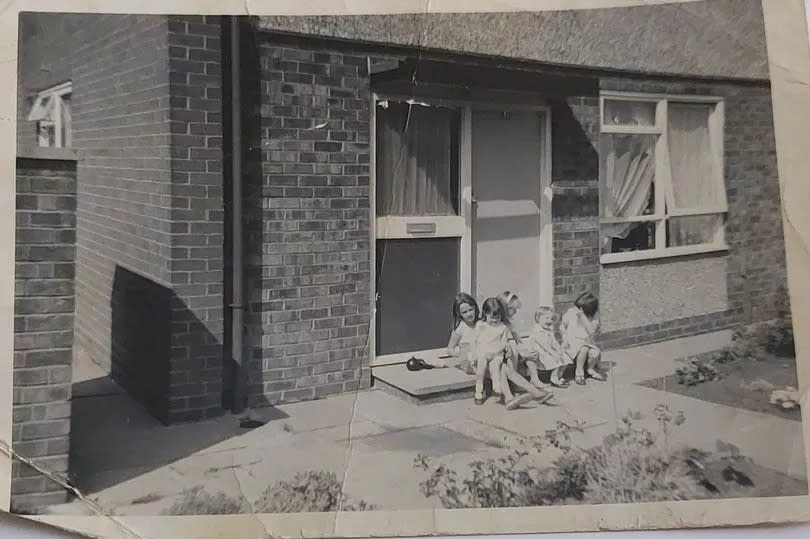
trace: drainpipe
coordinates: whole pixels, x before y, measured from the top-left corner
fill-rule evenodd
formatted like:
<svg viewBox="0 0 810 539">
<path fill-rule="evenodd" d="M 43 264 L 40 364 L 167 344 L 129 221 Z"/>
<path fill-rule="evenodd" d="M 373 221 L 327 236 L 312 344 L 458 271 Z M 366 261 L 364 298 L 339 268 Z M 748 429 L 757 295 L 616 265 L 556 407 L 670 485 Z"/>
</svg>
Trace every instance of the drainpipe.
<svg viewBox="0 0 810 539">
<path fill-rule="evenodd" d="M 232 357 L 235 364 L 232 413 L 238 414 L 244 411 L 246 387 L 243 347 L 244 317 L 243 248 L 242 149 L 241 85 L 240 52 L 240 29 L 239 16 L 230 16 L 231 37 L 230 50 L 231 72 L 231 173 L 232 195 L 231 205 L 232 231 L 232 299 L 231 303 L 232 339 Z"/>
</svg>

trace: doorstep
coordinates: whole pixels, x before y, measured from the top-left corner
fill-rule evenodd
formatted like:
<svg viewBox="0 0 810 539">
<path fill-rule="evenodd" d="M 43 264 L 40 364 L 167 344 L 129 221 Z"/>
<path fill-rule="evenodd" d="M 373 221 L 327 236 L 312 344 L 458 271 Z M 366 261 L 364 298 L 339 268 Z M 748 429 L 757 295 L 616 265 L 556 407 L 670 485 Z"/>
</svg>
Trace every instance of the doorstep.
<svg viewBox="0 0 810 539">
<path fill-rule="evenodd" d="M 417 405 L 469 398 L 474 394 L 475 377 L 455 367 L 427 369 L 418 371 L 409 371 L 404 364 L 397 364 L 372 367 L 372 377 L 374 386 Z"/>
</svg>

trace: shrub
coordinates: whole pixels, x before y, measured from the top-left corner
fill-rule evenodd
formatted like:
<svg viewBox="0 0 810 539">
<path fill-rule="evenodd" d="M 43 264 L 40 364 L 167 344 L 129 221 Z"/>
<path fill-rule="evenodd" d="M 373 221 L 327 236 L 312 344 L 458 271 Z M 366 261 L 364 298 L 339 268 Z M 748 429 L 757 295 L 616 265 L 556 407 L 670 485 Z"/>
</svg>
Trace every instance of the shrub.
<svg viewBox="0 0 810 539">
<path fill-rule="evenodd" d="M 677 378 L 677 382 L 682 385 L 693 386 L 719 379 L 719 375 L 717 370 L 714 366 L 712 360 L 692 359 L 686 366 L 677 368 L 675 372 Z"/>
<path fill-rule="evenodd" d="M 470 464 L 467 477 L 463 479 L 454 469 L 422 456 L 416 457 L 415 466 L 428 473 L 428 478 L 419 485 L 426 497 L 436 497 L 445 508 L 509 507 L 547 505 L 576 502 L 593 503 L 619 503 L 694 499 L 711 495 L 702 486 L 683 457 L 671 456 L 661 440 L 666 440 L 669 429 L 684 422 L 683 413 L 672 414 L 666 406 L 660 405 L 653 412 L 659 426 L 657 433 L 636 425 L 641 416 L 637 413 L 628 413 L 615 433 L 605 437 L 601 445 L 590 449 L 578 448 L 571 443 L 571 432 L 581 431 L 581 426 L 571 426 L 560 423 L 542 436 L 528 440 L 502 458 L 477 461 Z M 562 452 L 549 468 L 539 469 L 532 466 L 530 457 L 552 448 Z"/>
<path fill-rule="evenodd" d="M 362 500 L 354 500 L 342 492 L 342 487 L 336 475 L 332 472 L 318 471 L 309 471 L 296 474 L 291 481 L 280 481 L 265 490 L 261 498 L 257 503 L 257 511 L 270 513 L 315 512 L 350 511 L 372 510 L 373 506 Z"/>
<path fill-rule="evenodd" d="M 181 499 L 177 501 L 168 509 L 162 512 L 163 515 L 205 515 L 228 514 L 238 514 L 248 512 L 250 508 L 245 500 L 230 497 L 222 492 L 212 495 L 205 491 L 199 486 L 184 490 L 180 493 Z"/>
</svg>

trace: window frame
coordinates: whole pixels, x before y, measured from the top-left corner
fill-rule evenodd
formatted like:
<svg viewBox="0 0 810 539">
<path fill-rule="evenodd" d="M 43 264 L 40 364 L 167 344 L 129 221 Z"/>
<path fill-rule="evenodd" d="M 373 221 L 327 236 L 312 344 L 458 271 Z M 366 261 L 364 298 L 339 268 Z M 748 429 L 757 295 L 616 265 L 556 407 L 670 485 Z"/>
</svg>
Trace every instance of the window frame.
<svg viewBox="0 0 810 539">
<path fill-rule="evenodd" d="M 389 94 L 375 94 L 372 98 L 375 114 L 378 106 L 382 103 L 392 101 L 411 104 L 415 106 L 432 106 L 456 109 L 459 115 L 458 136 L 458 184 L 457 203 L 459 210 L 458 215 L 376 215 L 376 204 L 374 217 L 378 239 L 438 238 L 445 237 L 456 237 L 460 238 L 465 235 L 467 224 L 463 210 L 464 190 L 468 187 L 464 182 L 469 178 L 465 177 L 463 150 L 467 142 L 464 138 L 465 123 L 467 119 L 467 112 L 464 107 L 452 101 L 435 99 L 417 99 Z M 375 163 L 375 176 L 374 195 L 376 201 L 376 183 L 381 180 L 376 173 L 376 161 Z M 376 138 L 376 121 L 371 136 Z"/>
<path fill-rule="evenodd" d="M 72 114 L 68 116 L 67 122 L 63 124 L 63 116 L 62 111 L 65 96 L 72 96 L 72 81 L 67 81 L 38 92 L 33 103 L 27 120 L 37 122 L 37 146 L 43 148 L 72 148 Z M 34 117 L 34 113 L 46 99 L 53 99 L 53 107 L 50 113 L 50 117 Z M 52 126 L 54 131 L 53 144 L 41 136 L 41 126 Z"/>
<path fill-rule="evenodd" d="M 651 214 L 628 217 L 605 217 L 600 203 L 599 226 L 600 264 L 607 264 L 724 251 L 728 250 L 725 238 L 725 221 L 728 211 L 727 198 L 725 193 L 723 132 L 724 128 L 724 99 L 716 96 L 643 93 L 632 92 L 601 91 L 599 105 L 599 139 L 600 153 L 603 135 L 656 135 L 654 175 L 655 195 L 655 212 Z M 720 191 L 723 195 L 721 204 L 715 207 L 666 209 L 667 201 L 673 198 L 668 140 L 668 107 L 670 103 L 685 104 L 706 104 L 714 106 L 709 117 L 709 130 L 710 150 L 713 160 L 714 182 L 719 182 Z M 654 222 L 655 221 L 656 229 L 654 249 L 611 253 L 602 252 L 602 224 Z M 667 222 L 671 217 L 721 215 L 724 221 L 712 242 L 685 246 L 666 247 Z M 655 102 L 655 122 L 653 126 L 615 125 L 605 123 L 605 101 Z M 599 198 L 606 196 L 606 181 L 600 158 L 599 183 Z"/>
</svg>

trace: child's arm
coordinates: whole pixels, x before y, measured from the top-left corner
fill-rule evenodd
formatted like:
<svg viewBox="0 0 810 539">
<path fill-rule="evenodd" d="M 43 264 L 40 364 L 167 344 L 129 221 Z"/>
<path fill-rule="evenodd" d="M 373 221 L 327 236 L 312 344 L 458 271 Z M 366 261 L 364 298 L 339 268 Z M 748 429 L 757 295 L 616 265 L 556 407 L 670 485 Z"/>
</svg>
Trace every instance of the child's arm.
<svg viewBox="0 0 810 539">
<path fill-rule="evenodd" d="M 501 339 L 499 345 L 500 348 L 504 349 L 508 346 L 510 338 L 513 334 L 510 326 L 506 326 L 505 330 L 502 332 Z"/>
<path fill-rule="evenodd" d="M 517 330 L 515 330 L 511 323 L 507 325 L 507 326 L 510 336 L 515 340 L 517 344 L 521 344 L 522 343 L 522 339 L 520 335 Z"/>
<path fill-rule="evenodd" d="M 560 325 L 560 331 L 563 335 L 564 336 L 567 332 L 570 317 L 569 312 L 566 312 L 563 316 Z"/>
<path fill-rule="evenodd" d="M 458 352 L 457 348 L 461 339 L 461 335 L 454 329 L 451 333 L 447 349 L 448 355 L 453 356 L 457 356 Z"/>
</svg>

